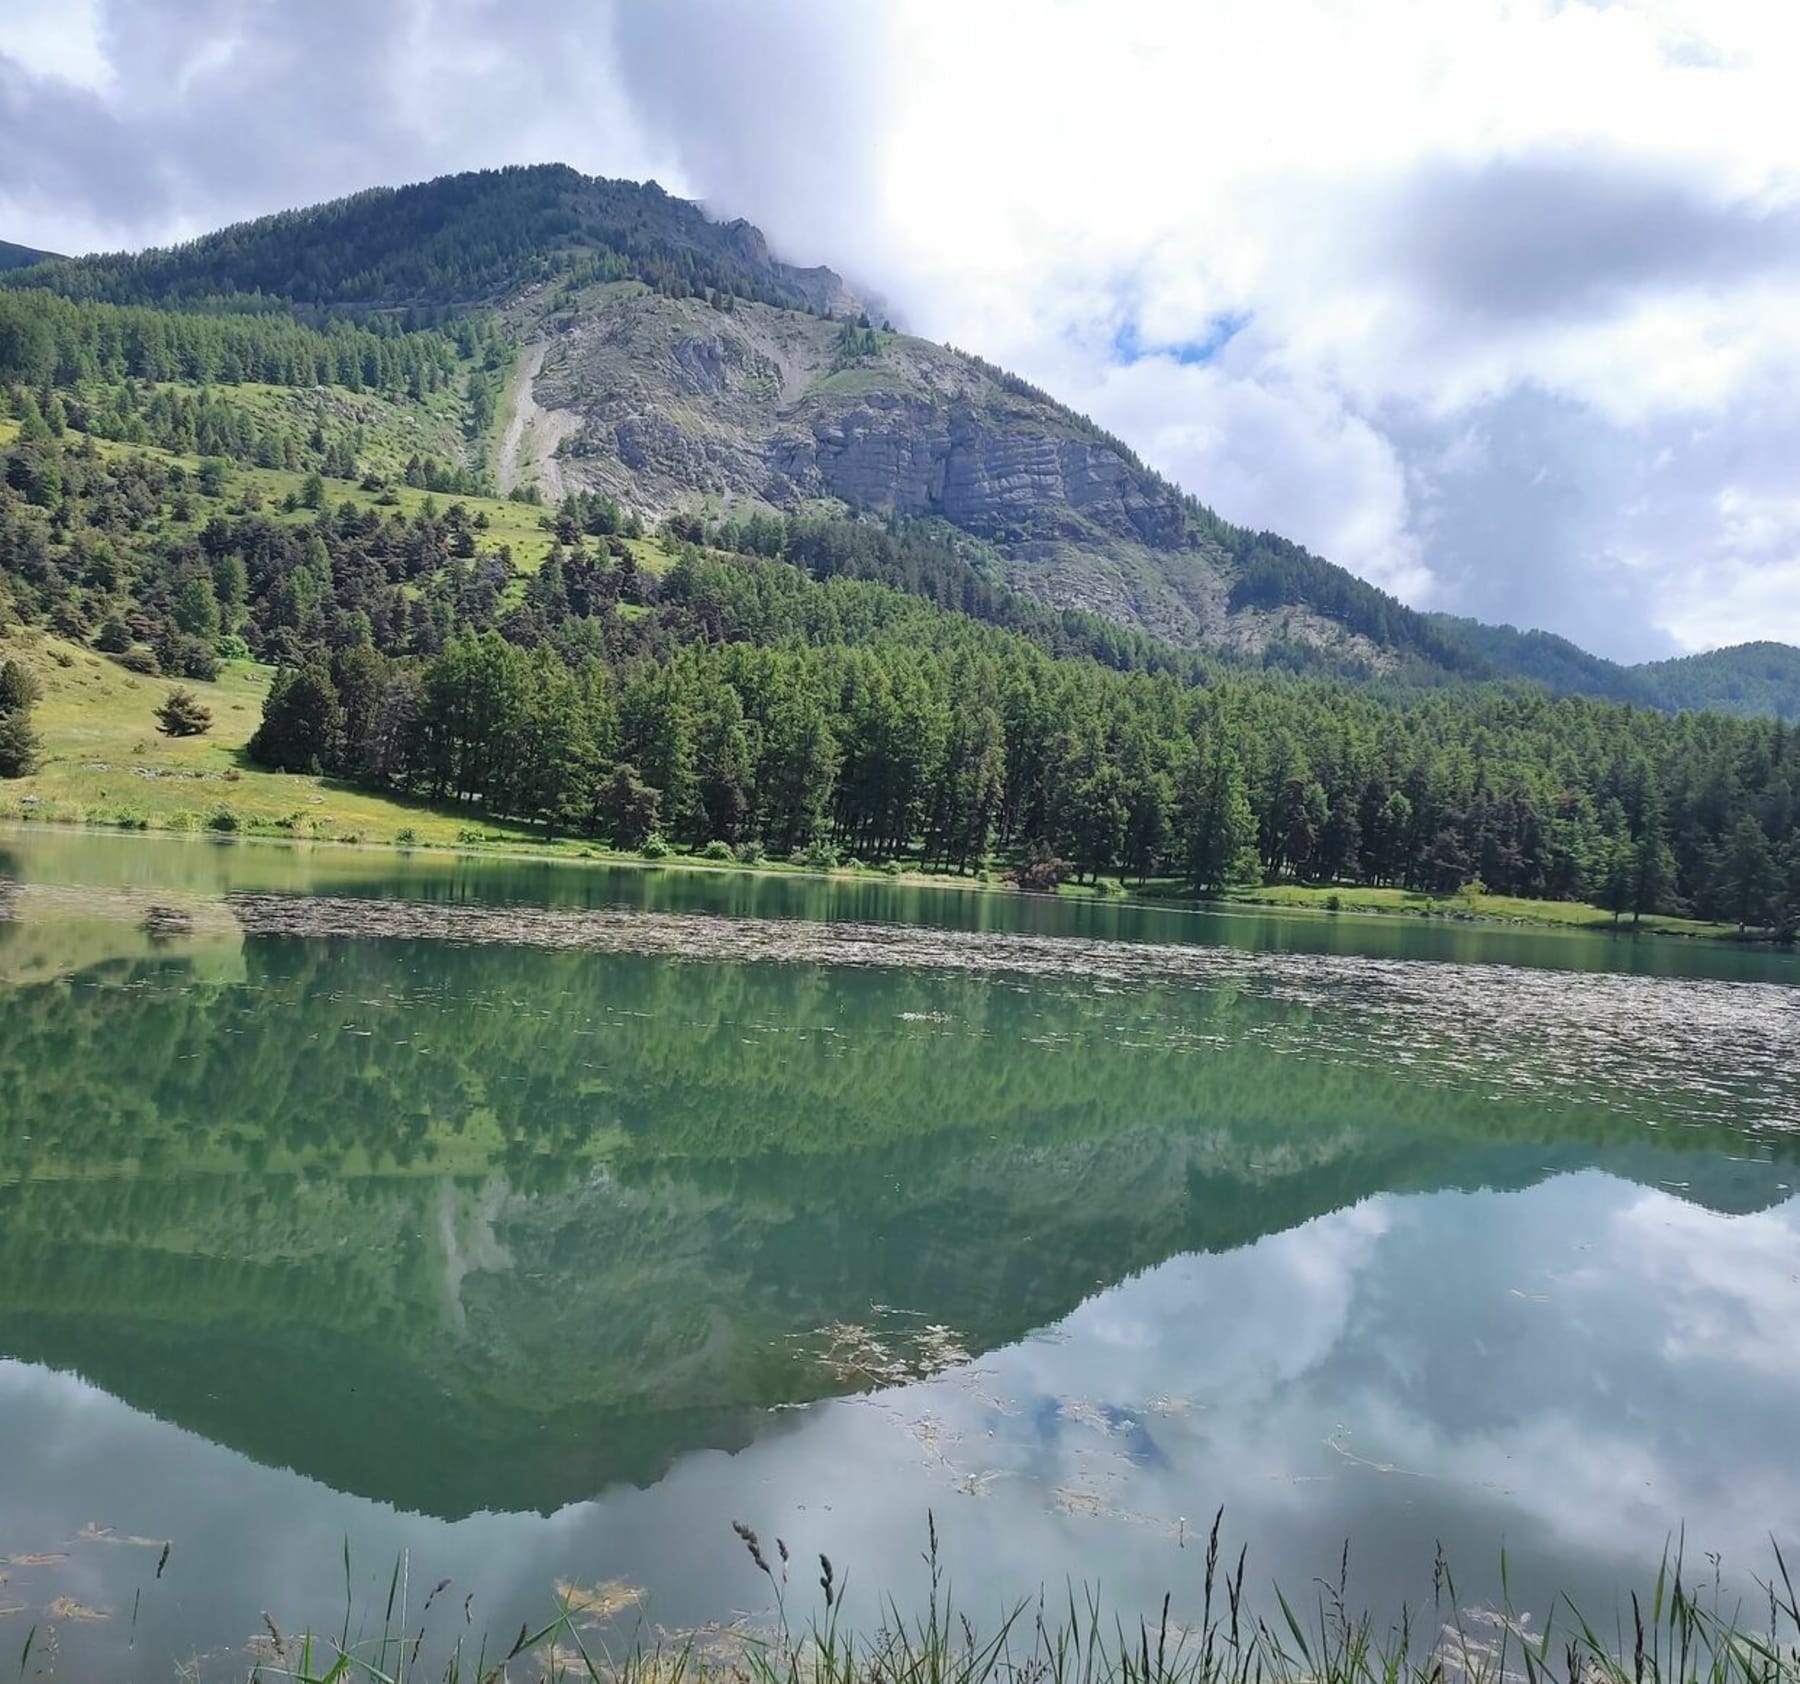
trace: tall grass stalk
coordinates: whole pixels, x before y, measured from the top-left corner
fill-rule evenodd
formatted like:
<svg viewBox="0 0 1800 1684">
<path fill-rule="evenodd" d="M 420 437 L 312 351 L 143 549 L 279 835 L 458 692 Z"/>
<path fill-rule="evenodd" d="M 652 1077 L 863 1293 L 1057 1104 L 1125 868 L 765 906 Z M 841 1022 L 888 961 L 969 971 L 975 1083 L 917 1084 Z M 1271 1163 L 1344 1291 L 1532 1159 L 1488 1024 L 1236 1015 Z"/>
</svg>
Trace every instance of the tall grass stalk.
<svg viewBox="0 0 1800 1684">
<path fill-rule="evenodd" d="M 1508 1562 L 1501 1557 L 1502 1604 L 1498 1609 L 1463 1610 L 1441 1550 L 1434 1565 L 1429 1622 L 1407 1610 L 1384 1632 L 1348 1605 L 1348 1548 L 1334 1580 L 1319 1582 L 1302 1610 L 1273 1586 L 1274 1619 L 1255 1616 L 1247 1605 L 1245 1552 L 1222 1559 L 1217 1515 L 1208 1537 L 1192 1624 L 1177 1617 L 1173 1594 L 1165 1594 L 1155 1618 L 1108 1614 L 1095 1591 L 1073 1587 L 1013 1606 L 985 1636 L 957 1605 L 943 1566 L 935 1518 L 928 1525 L 926 1604 L 910 1616 L 890 1598 L 874 1631 L 859 1635 L 843 1625 L 844 1581 L 828 1557 L 819 1557 L 824 1611 L 792 1629 L 788 1617 L 790 1551 L 780 1538 L 772 1562 L 753 1528 L 735 1525 L 754 1568 L 767 1577 L 774 1597 L 773 1631 L 763 1636 L 742 1635 L 724 1656 L 688 1637 L 610 1652 L 603 1624 L 591 1621 L 578 1598 L 563 1596 L 540 1628 L 524 1625 L 502 1656 L 470 1655 L 460 1634 L 434 1673 L 438 1684 L 944 1684 L 1800 1684 L 1800 1603 L 1779 1546 L 1753 1618 L 1740 1606 L 1726 1606 L 1715 1574 L 1710 1595 L 1688 1581 L 1680 1542 L 1667 1551 L 1646 1600 L 1634 1591 L 1610 1642 L 1565 1598 L 1539 1631 L 1511 1611 Z M 285 1641 L 270 1621 L 275 1649 L 251 1676 L 300 1684 L 429 1684 L 418 1672 L 434 1590 L 415 1630 L 408 1630 L 405 1558 L 395 1564 L 380 1633 L 352 1644 L 348 1609 L 339 1642 Z"/>
</svg>

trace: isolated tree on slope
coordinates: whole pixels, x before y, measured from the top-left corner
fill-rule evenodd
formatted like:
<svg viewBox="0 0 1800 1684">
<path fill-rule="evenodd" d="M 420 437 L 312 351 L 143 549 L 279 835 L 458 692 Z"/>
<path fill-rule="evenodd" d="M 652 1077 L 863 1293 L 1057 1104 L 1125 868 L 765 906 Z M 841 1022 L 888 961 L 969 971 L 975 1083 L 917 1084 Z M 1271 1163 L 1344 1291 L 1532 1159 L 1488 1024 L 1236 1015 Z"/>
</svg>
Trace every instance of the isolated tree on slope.
<svg viewBox="0 0 1800 1684">
<path fill-rule="evenodd" d="M 208 731 L 212 723 L 211 711 L 192 690 L 182 686 L 176 686 L 156 711 L 160 730 L 170 737 L 185 737 L 201 735 Z"/>
</svg>

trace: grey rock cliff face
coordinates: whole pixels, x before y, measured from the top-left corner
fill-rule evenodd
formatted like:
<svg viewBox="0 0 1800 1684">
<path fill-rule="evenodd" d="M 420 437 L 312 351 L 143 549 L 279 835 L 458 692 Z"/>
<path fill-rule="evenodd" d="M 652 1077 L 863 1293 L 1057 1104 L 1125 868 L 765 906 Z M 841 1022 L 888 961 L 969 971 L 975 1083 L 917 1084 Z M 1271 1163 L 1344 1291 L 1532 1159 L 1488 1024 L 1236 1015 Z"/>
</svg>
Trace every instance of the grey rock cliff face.
<svg viewBox="0 0 1800 1684">
<path fill-rule="evenodd" d="M 551 351 L 535 398 L 581 415 L 580 437 L 569 450 L 587 477 L 654 510 L 674 506 L 693 493 L 723 492 L 772 500 L 831 496 L 862 510 L 939 518 L 987 539 L 1110 536 L 1163 550 L 1184 548 L 1187 528 L 1178 494 L 1048 401 L 1033 402 L 997 385 L 979 364 L 943 348 L 893 337 L 876 360 L 839 367 L 833 323 L 749 305 L 724 314 L 699 303 L 638 295 L 614 299 L 572 325 Z"/>
<path fill-rule="evenodd" d="M 1182 545 L 1186 527 L 1178 498 L 1101 443 L 1058 435 L 1030 416 L 994 417 L 967 401 L 946 404 L 895 394 L 874 394 L 848 408 L 823 407 L 813 414 L 807 432 L 778 439 L 770 455 L 775 472 L 805 495 L 829 495 L 859 507 L 911 516 L 937 515 L 976 535 L 993 538 L 1099 530 L 1165 549 Z"/>
<path fill-rule="evenodd" d="M 882 335 L 878 356 L 843 363 L 835 321 L 743 302 L 724 312 L 698 299 L 675 300 L 628 287 L 603 290 L 552 329 L 535 402 L 563 415 L 568 435 L 557 458 L 564 482 L 606 490 L 652 518 L 700 500 L 755 500 L 781 507 L 827 498 L 876 514 L 940 518 L 987 543 L 1010 584 L 1059 606 L 1087 609 L 1171 641 L 1257 648 L 1274 638 L 1343 641 L 1344 633 L 1301 608 L 1271 617 L 1229 613 L 1227 560 L 1192 534 L 1179 494 L 1073 415 L 954 350 L 898 335 Z"/>
</svg>

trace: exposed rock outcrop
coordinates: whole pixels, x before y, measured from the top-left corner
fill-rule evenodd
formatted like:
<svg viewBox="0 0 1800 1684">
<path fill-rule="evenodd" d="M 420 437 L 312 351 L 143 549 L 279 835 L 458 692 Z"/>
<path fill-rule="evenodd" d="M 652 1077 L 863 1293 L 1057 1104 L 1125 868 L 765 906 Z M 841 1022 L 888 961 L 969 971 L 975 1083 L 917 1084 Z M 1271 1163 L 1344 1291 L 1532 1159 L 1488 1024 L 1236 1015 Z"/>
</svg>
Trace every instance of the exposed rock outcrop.
<svg viewBox="0 0 1800 1684">
<path fill-rule="evenodd" d="M 1178 491 L 1083 419 L 970 356 L 908 336 L 882 333 L 873 356 L 846 356 L 840 324 L 804 313 L 739 302 L 729 309 L 626 285 L 597 289 L 559 320 L 534 391 L 537 404 L 566 413 L 560 463 L 566 483 L 604 489 L 653 516 L 703 499 L 753 501 L 785 508 L 827 498 L 875 514 L 939 518 L 989 544 L 1010 583 L 1057 605 L 1087 609 L 1170 640 L 1259 648 L 1274 637 L 1345 642 L 1348 634 L 1300 609 L 1275 622 L 1228 613 L 1229 563 L 1197 535 Z"/>
</svg>

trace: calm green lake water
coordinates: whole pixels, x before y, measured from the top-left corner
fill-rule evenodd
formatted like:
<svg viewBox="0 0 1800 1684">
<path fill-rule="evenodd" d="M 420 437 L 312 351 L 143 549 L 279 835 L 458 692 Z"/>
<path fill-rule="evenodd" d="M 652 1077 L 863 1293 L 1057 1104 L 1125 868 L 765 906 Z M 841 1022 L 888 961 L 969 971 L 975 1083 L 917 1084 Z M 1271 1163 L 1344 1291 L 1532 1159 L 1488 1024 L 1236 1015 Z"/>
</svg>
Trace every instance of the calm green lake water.
<svg viewBox="0 0 1800 1684">
<path fill-rule="evenodd" d="M 929 1509 L 963 1603 L 979 1613 L 1084 1579 L 1128 1611 L 1197 1598 L 1203 1534 L 1219 1504 L 1259 1583 L 1307 1588 L 1351 1540 L 1351 1596 L 1386 1617 L 1427 1600 L 1440 1539 L 1467 1603 L 1496 1595 L 1502 1541 L 1517 1604 L 1541 1612 L 1565 1588 L 1607 1614 L 1680 1526 L 1745 1586 L 1800 1518 L 1800 964 L 1776 952 L 1391 920 L 1188 914 L 784 878 L 571 868 L 14 830 L 0 840 L 0 1659 L 36 1624 L 53 1674 L 240 1671 L 266 1609 L 284 1629 L 339 1627 L 345 1566 L 378 1615 L 398 1553 L 443 1633 L 541 1620 L 557 1582 L 633 1588 L 615 1633 L 766 1614 L 767 1594 L 729 1527 L 736 1518 L 849 1570 L 855 1607 L 916 1593 Z"/>
</svg>

